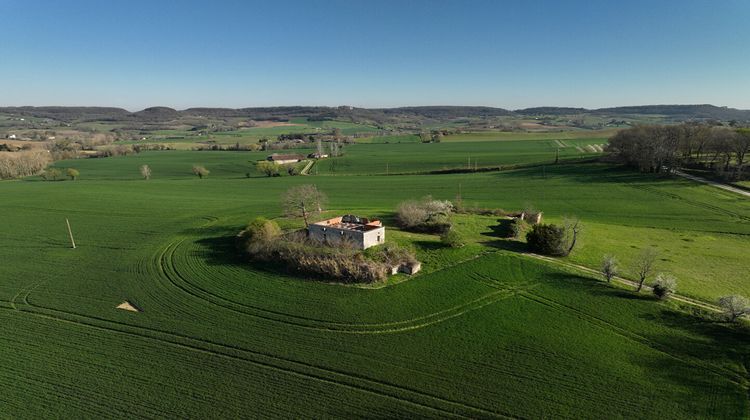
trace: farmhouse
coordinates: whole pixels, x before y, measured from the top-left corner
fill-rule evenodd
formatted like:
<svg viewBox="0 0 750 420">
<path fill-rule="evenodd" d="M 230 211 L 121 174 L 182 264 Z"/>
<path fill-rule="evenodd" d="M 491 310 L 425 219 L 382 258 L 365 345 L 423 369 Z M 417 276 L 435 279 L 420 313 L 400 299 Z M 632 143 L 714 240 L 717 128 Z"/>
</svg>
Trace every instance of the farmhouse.
<svg viewBox="0 0 750 420">
<path fill-rule="evenodd" d="M 327 158 L 328 156 L 328 154 L 324 154 L 317 152 L 313 152 L 315 153 L 310 153 L 308 156 L 308 158 L 316 159 L 320 159 Z"/>
<path fill-rule="evenodd" d="M 273 154 L 269 156 L 268 155 L 267 160 L 273 162 L 280 164 L 284 164 L 295 163 L 299 162 L 305 159 L 304 155 L 298 154 Z"/>
<path fill-rule="evenodd" d="M 384 243 L 385 237 L 385 228 L 379 220 L 370 220 L 351 215 L 346 215 L 322 221 L 309 225 L 308 230 L 311 239 L 326 243 L 337 245 L 347 241 L 354 245 L 357 249 L 366 249 L 370 247 Z"/>
</svg>

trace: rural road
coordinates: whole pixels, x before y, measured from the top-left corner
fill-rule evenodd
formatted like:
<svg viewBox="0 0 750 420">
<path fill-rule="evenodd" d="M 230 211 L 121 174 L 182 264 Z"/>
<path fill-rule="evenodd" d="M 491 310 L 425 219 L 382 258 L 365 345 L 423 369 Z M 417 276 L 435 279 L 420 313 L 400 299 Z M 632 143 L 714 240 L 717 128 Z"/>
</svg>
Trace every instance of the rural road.
<svg viewBox="0 0 750 420">
<path fill-rule="evenodd" d="M 692 175 L 679 171 L 674 171 L 675 175 L 698 182 L 703 183 L 719 188 L 745 196 L 750 198 L 750 192 L 734 187 L 729 185 L 716 182 L 699 177 Z"/>
</svg>

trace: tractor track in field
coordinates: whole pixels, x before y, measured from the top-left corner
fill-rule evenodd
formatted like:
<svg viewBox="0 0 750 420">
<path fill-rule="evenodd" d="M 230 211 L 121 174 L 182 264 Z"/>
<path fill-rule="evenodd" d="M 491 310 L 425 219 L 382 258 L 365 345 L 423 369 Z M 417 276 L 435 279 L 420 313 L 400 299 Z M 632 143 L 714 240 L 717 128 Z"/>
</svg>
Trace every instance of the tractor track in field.
<svg viewBox="0 0 750 420">
<path fill-rule="evenodd" d="M 297 316 L 260 307 L 237 302 L 216 294 L 190 282 L 177 268 L 174 259 L 176 249 L 188 239 L 185 238 L 172 242 L 160 251 L 156 257 L 159 274 L 168 281 L 172 288 L 176 288 L 183 293 L 199 300 L 227 310 L 262 319 L 314 330 L 342 333 L 357 334 L 371 334 L 398 333 L 426 327 L 463 315 L 471 310 L 475 310 L 509 297 L 515 295 L 515 290 L 509 289 L 501 289 L 494 285 L 495 291 L 464 303 L 418 317 L 405 320 L 382 323 L 340 323 Z"/>
<path fill-rule="evenodd" d="M 170 346 L 224 358 L 246 362 L 258 366 L 303 378 L 332 384 L 394 400 L 437 412 L 447 416 L 470 418 L 482 417 L 517 418 L 509 414 L 486 409 L 417 390 L 343 371 L 303 362 L 263 352 L 226 345 L 216 342 L 146 327 L 137 326 L 85 315 L 32 304 L 27 301 L 15 309 L 5 308 L 0 309 L 84 327 L 92 328 L 106 332 L 156 341 Z"/>
</svg>

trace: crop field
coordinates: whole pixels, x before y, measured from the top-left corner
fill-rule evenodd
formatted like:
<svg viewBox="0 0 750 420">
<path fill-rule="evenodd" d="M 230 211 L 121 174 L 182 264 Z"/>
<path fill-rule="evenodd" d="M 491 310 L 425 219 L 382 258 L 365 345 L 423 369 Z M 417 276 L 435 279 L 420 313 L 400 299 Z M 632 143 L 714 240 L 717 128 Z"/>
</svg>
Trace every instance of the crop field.
<svg viewBox="0 0 750 420">
<path fill-rule="evenodd" d="M 658 302 L 576 272 L 520 255 L 517 244 L 494 236 L 495 217 L 459 215 L 455 225 L 470 241 L 463 249 L 442 248 L 436 237 L 390 230 L 388 240 L 412 244 L 425 270 L 412 278 L 400 275 L 382 287 L 358 287 L 312 281 L 238 259 L 232 237 L 254 216 L 280 217 L 279 196 L 291 186 L 313 182 L 329 196 L 330 210 L 380 217 L 388 224 L 399 201 L 428 195 L 452 200 L 460 190 L 466 205 L 516 210 L 532 204 L 554 222 L 569 214 L 580 217 L 585 226 L 581 247 L 566 261 L 596 268 L 603 253 L 614 253 L 625 263 L 646 245 L 661 250 L 657 268 L 677 275 L 680 293 L 712 302 L 719 295 L 750 291 L 750 278 L 735 275 L 750 268 L 745 252 L 750 244 L 750 204 L 741 197 L 682 179 L 654 178 L 600 163 L 551 164 L 558 146 L 553 139 L 422 144 L 358 144 L 345 147 L 345 156 L 317 162 L 311 176 L 265 178 L 255 172 L 251 163 L 267 155 L 260 152 L 146 152 L 133 156 L 56 162 L 56 167 L 75 167 L 82 173 L 78 181 L 44 182 L 37 177 L 0 183 L 0 210 L 4 216 L 0 248 L 0 403 L 3 413 L 21 413 L 28 417 L 385 417 L 748 418 L 749 330 L 707 320 L 672 301 Z M 549 165 L 486 173 L 435 175 L 384 175 L 434 170 L 465 164 L 470 151 L 481 166 L 545 163 Z M 566 140 L 560 158 L 579 158 L 575 145 L 600 144 L 596 138 Z M 203 165 L 212 172 L 202 181 L 189 173 L 193 164 Z M 64 218 L 70 219 L 78 249 L 69 248 Z M 137 313 L 114 309 L 125 300 L 143 310 Z M 140 180 L 139 165 L 151 165 L 152 180 Z"/>
<path fill-rule="evenodd" d="M 561 159 L 582 158 L 596 156 L 595 152 L 588 151 L 582 148 L 589 144 L 602 144 L 606 140 L 598 139 L 577 139 L 573 140 L 524 140 L 493 142 L 452 142 L 432 143 L 358 144 L 345 146 L 345 155 L 337 159 L 322 160 L 315 166 L 319 174 L 401 174 L 416 173 L 449 169 L 468 169 L 476 167 L 499 167 L 510 165 L 553 163 L 558 152 Z"/>
</svg>

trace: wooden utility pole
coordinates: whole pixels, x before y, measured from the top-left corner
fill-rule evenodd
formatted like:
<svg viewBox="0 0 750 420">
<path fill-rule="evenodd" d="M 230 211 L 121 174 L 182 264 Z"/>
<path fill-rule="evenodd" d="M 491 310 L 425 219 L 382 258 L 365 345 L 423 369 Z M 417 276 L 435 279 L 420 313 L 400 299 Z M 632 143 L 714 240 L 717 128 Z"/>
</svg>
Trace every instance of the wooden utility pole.
<svg viewBox="0 0 750 420">
<path fill-rule="evenodd" d="M 75 249 L 76 247 L 70 224 L 68 219 L 66 217 L 66 223 L 70 239 L 71 240 L 72 248 Z"/>
</svg>

